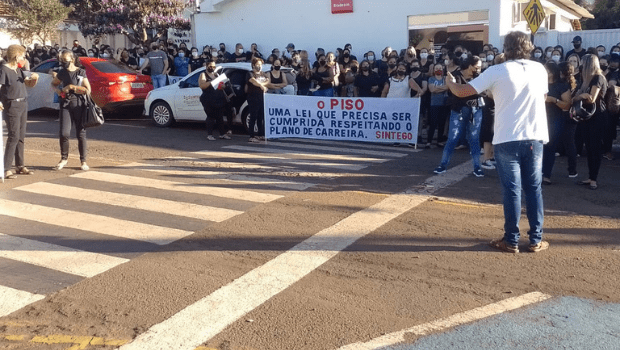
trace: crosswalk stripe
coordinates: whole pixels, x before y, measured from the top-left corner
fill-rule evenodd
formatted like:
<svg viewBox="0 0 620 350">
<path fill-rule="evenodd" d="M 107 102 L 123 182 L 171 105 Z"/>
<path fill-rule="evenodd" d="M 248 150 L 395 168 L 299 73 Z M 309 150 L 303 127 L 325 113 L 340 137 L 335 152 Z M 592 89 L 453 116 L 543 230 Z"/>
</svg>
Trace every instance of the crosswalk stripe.
<svg viewBox="0 0 620 350">
<path fill-rule="evenodd" d="M 104 272 L 116 266 L 129 261 L 130 260 L 96 253 L 88 252 L 52 244 L 7 235 L 0 232 L 0 257 L 2 257 L 72 274 L 85 277 L 91 277 Z"/>
<path fill-rule="evenodd" d="M 232 174 L 228 172 L 221 172 L 201 170 L 192 170 L 185 168 L 177 168 L 167 166 L 163 167 L 153 164 L 148 164 L 133 163 L 126 165 L 129 167 L 139 167 L 143 170 L 165 174 L 179 176 L 194 176 L 207 177 L 210 179 L 217 179 L 231 182 L 258 185 L 266 185 L 295 190 L 304 190 L 315 185 L 315 184 L 290 181 L 275 179 Z"/>
<path fill-rule="evenodd" d="M 273 153 L 281 154 L 287 157 L 303 156 L 304 157 L 320 159 L 339 160 L 355 161 L 360 162 L 381 163 L 389 161 L 385 159 L 364 157 L 353 155 L 349 156 L 345 155 L 319 154 L 309 152 L 289 150 L 285 151 L 279 148 L 264 147 L 263 145 L 253 147 L 233 145 L 222 147 L 225 149 L 232 149 L 242 151 L 254 152 Z"/>
<path fill-rule="evenodd" d="M 302 143 L 284 142 L 278 141 L 269 143 L 269 145 L 274 146 L 279 146 L 291 148 L 296 148 L 311 149 L 323 151 L 342 152 L 365 155 L 385 157 L 391 157 L 395 158 L 407 156 L 409 154 L 403 153 L 397 153 L 398 149 L 394 148 L 392 152 L 379 151 L 363 149 L 349 148 L 328 146 L 324 146 L 309 144 Z"/>
<path fill-rule="evenodd" d="M 37 301 L 45 298 L 45 296 L 18 290 L 0 285 L 0 317 L 6 316 L 28 305 Z"/>
<path fill-rule="evenodd" d="M 303 143 L 323 144 L 326 145 L 335 146 L 342 145 L 350 147 L 360 148 L 364 148 L 376 150 L 380 150 L 415 153 L 423 151 L 421 149 L 417 149 L 409 147 L 398 147 L 392 146 L 385 144 L 379 145 L 375 143 L 351 142 L 340 141 L 326 140 L 312 139 L 290 138 L 284 138 L 280 139 L 274 140 L 269 140 L 269 143 L 277 143 L 281 141 L 279 140 Z"/>
<path fill-rule="evenodd" d="M 17 218 L 39 222 L 47 224 L 60 226 L 118 237 L 154 243 L 160 245 L 165 245 L 192 234 L 193 232 L 171 228 L 158 226 L 118 219 L 97 215 L 43 206 L 0 199 L 0 214 Z"/>
<path fill-rule="evenodd" d="M 367 167 L 367 165 L 349 164 L 324 162 L 315 160 L 305 159 L 298 159 L 287 157 L 282 157 L 257 153 L 220 152 L 212 151 L 200 151 L 198 152 L 193 152 L 194 154 L 207 156 L 211 158 L 229 158 L 249 160 L 257 160 L 259 159 L 266 160 L 271 163 L 285 164 L 289 164 L 297 166 L 303 165 L 306 166 L 330 168 L 353 171 L 358 171 Z M 202 159 L 201 157 L 196 159 Z"/>
<path fill-rule="evenodd" d="M 111 173 L 105 173 L 93 171 L 89 171 L 70 176 L 72 177 L 107 182 L 132 186 L 137 186 L 190 193 L 214 196 L 253 202 L 260 203 L 267 203 L 283 197 L 284 196 L 278 195 L 251 191 L 217 187 L 198 184 L 194 184 L 154 179 L 131 176 Z"/>
<path fill-rule="evenodd" d="M 167 200 L 163 199 L 102 191 L 41 182 L 15 188 L 16 190 L 64 198 L 136 209 L 187 217 L 202 220 L 221 222 L 243 213 L 240 211 Z"/>
</svg>

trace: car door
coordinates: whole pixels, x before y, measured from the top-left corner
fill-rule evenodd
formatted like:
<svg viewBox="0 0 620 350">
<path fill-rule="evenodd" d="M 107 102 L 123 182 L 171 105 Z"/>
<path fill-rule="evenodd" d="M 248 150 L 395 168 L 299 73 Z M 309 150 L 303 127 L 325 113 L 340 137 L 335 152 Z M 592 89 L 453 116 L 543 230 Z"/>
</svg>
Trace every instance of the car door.
<svg viewBox="0 0 620 350">
<path fill-rule="evenodd" d="M 177 119 L 199 121 L 206 121 L 206 115 L 200 101 L 200 97 L 202 93 L 198 83 L 198 80 L 203 70 L 198 70 L 185 79 L 180 81 L 175 95 L 175 99 L 174 103 L 175 107 L 175 115 Z"/>
<path fill-rule="evenodd" d="M 28 98 L 28 110 L 30 111 L 42 108 L 59 109 L 58 96 L 51 90 L 50 85 L 54 77 L 53 73 L 54 69 L 58 67 L 58 62 L 55 60 L 51 60 L 42 63 L 31 70 L 39 75 L 38 84 L 31 88 L 27 88 Z M 29 76 L 31 72 L 25 72 L 25 74 Z"/>
</svg>

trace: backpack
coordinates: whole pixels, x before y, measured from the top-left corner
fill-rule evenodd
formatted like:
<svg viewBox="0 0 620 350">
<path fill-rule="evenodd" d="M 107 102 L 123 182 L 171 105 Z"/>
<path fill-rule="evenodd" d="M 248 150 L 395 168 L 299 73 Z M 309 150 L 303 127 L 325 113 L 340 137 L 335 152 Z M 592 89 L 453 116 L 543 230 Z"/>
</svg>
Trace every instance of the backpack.
<svg viewBox="0 0 620 350">
<path fill-rule="evenodd" d="M 616 114 L 620 112 L 620 86 L 609 86 L 606 98 L 606 104 L 607 108 L 611 113 Z"/>
</svg>

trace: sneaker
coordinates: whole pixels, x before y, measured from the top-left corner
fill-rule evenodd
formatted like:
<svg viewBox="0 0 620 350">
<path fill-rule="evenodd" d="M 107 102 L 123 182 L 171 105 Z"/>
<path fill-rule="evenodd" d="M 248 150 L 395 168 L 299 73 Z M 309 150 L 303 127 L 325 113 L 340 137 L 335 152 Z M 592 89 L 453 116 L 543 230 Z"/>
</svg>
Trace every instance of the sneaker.
<svg viewBox="0 0 620 350">
<path fill-rule="evenodd" d="M 226 134 L 227 135 L 229 136 L 232 135 L 232 130 L 228 130 Z"/>
<path fill-rule="evenodd" d="M 436 174 L 441 174 L 446 172 L 446 168 L 445 167 L 440 165 L 436 168 L 435 168 L 433 172 Z"/>
<path fill-rule="evenodd" d="M 260 141 L 264 141 L 266 140 L 265 136 L 257 136 L 256 138 Z"/>
<path fill-rule="evenodd" d="M 495 165 L 489 160 L 485 160 L 485 161 L 481 163 L 481 167 L 488 170 L 492 170 L 496 169 Z"/>
<path fill-rule="evenodd" d="M 466 149 L 468 147 L 464 145 L 459 145 L 457 146 L 453 149 L 458 150 Z"/>
<path fill-rule="evenodd" d="M 496 165 L 496 161 L 495 158 L 492 158 L 488 160 L 491 164 Z"/>
<path fill-rule="evenodd" d="M 499 250 L 510 253 L 519 253 L 519 249 L 518 246 L 512 246 L 507 244 L 503 239 L 492 240 L 489 244 L 492 247 Z"/>
<path fill-rule="evenodd" d="M 436 144 L 440 147 L 444 147 L 446 144 L 446 142 L 439 142 Z"/>
<path fill-rule="evenodd" d="M 90 170 L 89 169 L 89 167 L 86 162 L 82 162 L 81 165 L 81 170 L 86 171 Z"/>
<path fill-rule="evenodd" d="M 225 135 L 220 135 L 219 137 L 220 139 L 231 140 L 231 137 L 227 134 L 223 134 Z"/>
<path fill-rule="evenodd" d="M 67 162 L 67 160 L 66 159 L 62 159 L 54 168 L 54 170 L 58 170 L 57 171 L 62 169 L 66 166 Z"/>
<path fill-rule="evenodd" d="M 430 149 L 431 147 L 431 143 L 427 143 L 424 148 L 426 149 Z"/>
<path fill-rule="evenodd" d="M 207 138 L 207 140 L 212 141 L 216 141 L 216 138 L 214 136 L 210 135 L 208 135 Z"/>
<path fill-rule="evenodd" d="M 603 158 L 609 161 L 613 161 L 614 159 L 614 157 L 612 153 L 607 153 L 603 155 Z"/>
<path fill-rule="evenodd" d="M 536 253 L 537 252 L 539 252 L 543 250 L 547 250 L 549 247 L 549 243 L 546 241 L 542 241 L 537 244 L 530 244 L 528 247 L 528 251 Z"/>
<path fill-rule="evenodd" d="M 578 173 L 576 172 L 572 173 L 569 173 L 568 177 L 570 178 L 574 178 L 578 176 Z"/>
<path fill-rule="evenodd" d="M 477 177 L 484 177 L 484 173 L 483 172 L 480 168 L 473 170 L 473 175 L 475 175 Z"/>
<path fill-rule="evenodd" d="M 248 141 L 248 142 L 255 143 L 260 143 L 261 141 L 256 137 L 250 137 Z"/>
</svg>

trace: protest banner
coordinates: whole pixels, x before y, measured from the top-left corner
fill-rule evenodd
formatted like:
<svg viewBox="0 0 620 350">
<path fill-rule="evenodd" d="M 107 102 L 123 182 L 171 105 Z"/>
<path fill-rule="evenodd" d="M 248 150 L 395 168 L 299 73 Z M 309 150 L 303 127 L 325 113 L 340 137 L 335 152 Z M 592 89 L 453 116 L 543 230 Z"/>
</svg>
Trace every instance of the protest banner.
<svg viewBox="0 0 620 350">
<path fill-rule="evenodd" d="M 272 94 L 265 94 L 265 133 L 267 139 L 288 138 L 305 138 L 331 140 L 394 143 L 406 143 L 417 144 L 420 103 L 419 98 L 339 98 L 296 96 Z"/>
</svg>

